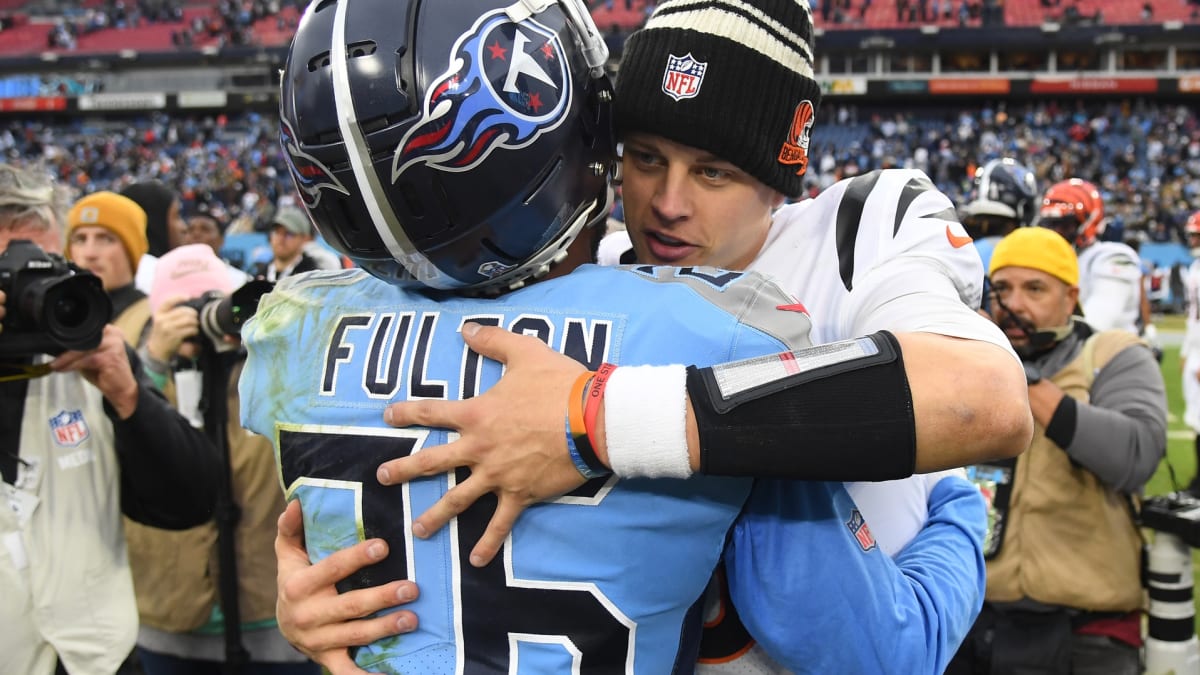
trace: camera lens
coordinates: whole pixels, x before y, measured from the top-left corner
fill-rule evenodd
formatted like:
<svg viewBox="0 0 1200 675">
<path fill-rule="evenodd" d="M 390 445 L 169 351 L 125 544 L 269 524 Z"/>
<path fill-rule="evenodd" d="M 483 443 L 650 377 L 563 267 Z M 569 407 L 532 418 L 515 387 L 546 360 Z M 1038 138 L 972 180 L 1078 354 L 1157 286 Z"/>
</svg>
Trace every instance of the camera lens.
<svg viewBox="0 0 1200 675">
<path fill-rule="evenodd" d="M 46 280 L 44 284 L 36 284 L 31 290 L 39 291 L 41 311 L 35 314 L 48 335 L 57 342 L 67 348 L 91 348 L 98 344 L 98 339 L 111 315 L 111 303 L 95 277 L 88 275 Z"/>
<path fill-rule="evenodd" d="M 51 309 L 52 321 L 65 328 L 77 328 L 89 318 L 89 309 L 76 297 L 59 297 L 55 299 L 54 305 Z"/>
</svg>

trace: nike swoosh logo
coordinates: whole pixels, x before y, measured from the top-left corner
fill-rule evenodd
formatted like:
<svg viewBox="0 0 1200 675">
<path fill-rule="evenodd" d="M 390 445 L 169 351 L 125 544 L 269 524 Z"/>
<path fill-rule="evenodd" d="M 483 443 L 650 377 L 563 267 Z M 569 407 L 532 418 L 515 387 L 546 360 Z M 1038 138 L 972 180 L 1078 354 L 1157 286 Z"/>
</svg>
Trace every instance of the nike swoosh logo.
<svg viewBox="0 0 1200 675">
<path fill-rule="evenodd" d="M 973 239 L 969 236 L 964 235 L 962 236 L 956 235 L 952 232 L 951 227 L 947 224 L 945 231 L 946 237 L 953 248 L 960 248 L 968 244 L 972 243 Z"/>
<path fill-rule="evenodd" d="M 800 303 L 796 303 L 794 304 L 782 305 L 778 305 L 776 309 L 778 310 L 785 311 L 797 312 L 799 313 L 808 314 L 807 309 Z"/>
</svg>

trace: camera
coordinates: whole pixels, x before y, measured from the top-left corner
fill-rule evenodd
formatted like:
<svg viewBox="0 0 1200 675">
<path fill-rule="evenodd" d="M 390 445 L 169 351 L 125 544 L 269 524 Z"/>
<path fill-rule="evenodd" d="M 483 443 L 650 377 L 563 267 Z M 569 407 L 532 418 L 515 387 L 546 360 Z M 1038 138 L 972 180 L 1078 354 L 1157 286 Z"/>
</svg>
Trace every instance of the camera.
<svg viewBox="0 0 1200 675">
<path fill-rule="evenodd" d="M 105 325 L 111 320 L 112 304 L 98 277 L 76 266 L 58 254 L 49 254 L 30 240 L 12 240 L 0 256 L 0 288 L 7 296 L 5 304 L 6 312 L 0 332 L 0 354 L 6 357 L 45 354 L 56 355 L 68 350 L 84 350 L 96 348 L 101 342 Z"/>
<path fill-rule="evenodd" d="M 1193 549 L 1200 546 L 1200 499 L 1186 492 L 1180 491 L 1143 500 L 1139 524 L 1156 532 L 1144 559 L 1144 583 L 1149 601 L 1147 621 L 1147 635 L 1144 642 L 1144 672 L 1150 675 L 1164 675 L 1168 673 L 1194 673 L 1200 670 L 1200 641 L 1196 636 L 1192 562 Z"/>
<path fill-rule="evenodd" d="M 1147 498 L 1143 501 L 1141 511 L 1141 525 L 1150 529 L 1174 535 L 1191 547 L 1200 549 L 1200 499 L 1186 492 L 1181 491 Z"/>
<path fill-rule="evenodd" d="M 218 352 L 225 351 L 232 348 L 224 338 L 229 337 L 239 337 L 242 324 L 256 313 L 259 299 L 273 288 L 273 282 L 260 279 L 254 279 L 227 295 L 214 290 L 180 304 L 195 309 L 199 315 L 200 332 Z"/>
</svg>

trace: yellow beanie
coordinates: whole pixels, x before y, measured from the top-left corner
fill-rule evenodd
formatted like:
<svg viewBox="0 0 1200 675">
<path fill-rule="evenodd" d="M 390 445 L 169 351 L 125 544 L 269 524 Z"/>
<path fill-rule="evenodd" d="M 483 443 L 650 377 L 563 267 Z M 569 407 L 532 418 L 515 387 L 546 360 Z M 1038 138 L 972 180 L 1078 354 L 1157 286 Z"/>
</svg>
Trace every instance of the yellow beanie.
<svg viewBox="0 0 1200 675">
<path fill-rule="evenodd" d="M 135 273 L 142 257 L 149 249 L 146 231 L 147 217 L 145 211 L 135 201 L 113 192 L 101 191 L 87 196 L 76 202 L 69 212 L 67 220 L 67 239 L 69 243 L 72 231 L 78 227 L 85 226 L 102 227 L 114 233 L 122 242 L 130 261 L 131 268 Z"/>
<path fill-rule="evenodd" d="M 990 260 L 989 275 L 1003 267 L 1021 267 L 1035 269 L 1049 274 L 1072 286 L 1077 286 L 1079 281 L 1079 273 L 1077 256 L 1071 244 L 1058 233 L 1043 227 L 1026 227 L 1016 229 L 996 244 Z"/>
</svg>

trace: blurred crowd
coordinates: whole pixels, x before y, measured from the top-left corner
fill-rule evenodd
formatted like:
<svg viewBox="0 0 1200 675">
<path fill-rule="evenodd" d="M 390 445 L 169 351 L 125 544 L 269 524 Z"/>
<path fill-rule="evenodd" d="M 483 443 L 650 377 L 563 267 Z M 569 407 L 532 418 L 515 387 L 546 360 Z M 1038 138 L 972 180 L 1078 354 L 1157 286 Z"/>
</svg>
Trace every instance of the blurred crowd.
<svg viewBox="0 0 1200 675">
<path fill-rule="evenodd" d="M 826 122 L 813 137 L 813 161 L 807 177 L 810 195 L 842 178 L 879 168 L 904 167 L 924 170 L 957 205 L 966 203 L 975 169 L 993 158 L 1011 157 L 1034 170 L 1041 190 L 1068 177 L 1083 177 L 1099 186 L 1116 228 L 1124 230 L 1124 239 L 1184 242 L 1183 223 L 1200 205 L 1200 121 L 1193 106 L 1128 101 L 1063 106 L 1055 102 L 986 105 L 978 109 L 906 110 L 885 111 L 840 104 L 829 105 L 823 112 Z"/>
<path fill-rule="evenodd" d="M 0 127 L 0 149 L 8 159 L 38 158 L 64 183 L 83 195 L 100 190 L 120 190 L 130 184 L 155 179 L 171 187 L 180 197 L 183 214 L 208 213 L 229 224 L 230 232 L 267 231 L 275 204 L 293 192 L 279 147 L 278 120 L 273 116 L 248 113 L 239 115 L 173 116 L 158 114 L 138 120 L 78 120 L 54 122 L 29 119 L 9 122 Z"/>
<path fill-rule="evenodd" d="M 172 43 L 179 47 L 189 47 L 199 44 L 222 46 L 231 45 L 248 45 L 254 43 L 253 27 L 259 20 L 276 17 L 278 29 L 295 30 L 294 14 L 286 16 L 280 12 L 287 6 L 302 8 L 305 4 L 297 0 L 217 0 L 205 11 L 192 10 L 185 13 L 184 3 L 176 0 L 105 0 L 101 5 L 69 7 L 53 22 L 47 33 L 47 49 L 75 50 L 80 36 L 112 28 L 122 29 L 155 24 L 166 24 L 179 26 L 172 33 Z"/>
<path fill-rule="evenodd" d="M 1200 208 L 1200 121 L 1192 107 L 1137 101 L 1061 106 L 1055 102 L 895 110 L 830 102 L 819 114 L 826 120 L 813 135 L 812 163 L 805 183 L 811 195 L 840 179 L 880 168 L 907 167 L 923 170 L 959 205 L 967 201 L 976 167 L 998 157 L 1011 157 L 1034 170 L 1041 189 L 1071 176 L 1083 177 L 1099 185 L 1119 238 L 1143 241 L 1184 242 L 1182 225 L 1190 213 Z M 231 233 L 267 230 L 275 203 L 289 201 L 293 190 L 278 143 L 278 123 L 274 116 L 250 112 L 224 115 L 154 115 L 132 120 L 13 118 L 0 123 L 0 150 L 6 158 L 41 158 L 61 181 L 83 194 L 146 180 L 160 180 L 179 193 L 184 214 L 213 213 L 229 224 Z"/>
</svg>

